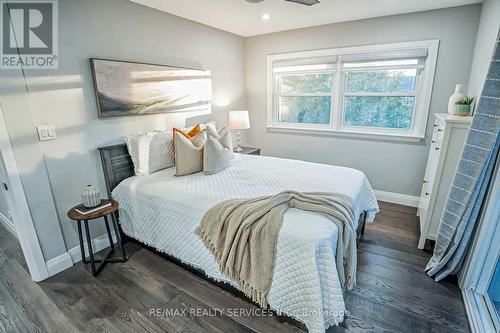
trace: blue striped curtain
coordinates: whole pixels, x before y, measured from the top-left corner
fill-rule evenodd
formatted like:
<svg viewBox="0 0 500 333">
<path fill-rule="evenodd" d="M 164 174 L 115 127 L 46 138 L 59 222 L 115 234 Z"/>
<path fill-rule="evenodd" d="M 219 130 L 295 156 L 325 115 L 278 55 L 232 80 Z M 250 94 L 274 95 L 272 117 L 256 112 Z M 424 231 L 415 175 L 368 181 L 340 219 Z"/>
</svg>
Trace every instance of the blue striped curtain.
<svg viewBox="0 0 500 333">
<path fill-rule="evenodd" d="M 462 265 L 474 232 L 476 223 L 490 182 L 498 154 L 500 142 L 499 138 L 500 122 L 500 32 L 499 31 L 493 56 L 480 99 L 470 127 L 456 172 L 441 219 L 433 255 L 426 267 L 427 274 L 434 277 L 438 281 L 451 274 L 456 274 Z"/>
</svg>

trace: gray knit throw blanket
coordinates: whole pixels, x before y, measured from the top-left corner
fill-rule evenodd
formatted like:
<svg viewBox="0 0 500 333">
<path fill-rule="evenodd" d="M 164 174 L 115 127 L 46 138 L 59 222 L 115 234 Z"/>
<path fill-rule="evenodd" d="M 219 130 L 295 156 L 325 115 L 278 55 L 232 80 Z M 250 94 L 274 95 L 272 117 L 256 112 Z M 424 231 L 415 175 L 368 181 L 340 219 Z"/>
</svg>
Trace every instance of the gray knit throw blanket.
<svg viewBox="0 0 500 333">
<path fill-rule="evenodd" d="M 233 199 L 222 202 L 209 209 L 205 214 L 195 232 L 214 256 L 221 272 L 236 282 L 240 290 L 253 301 L 257 303 L 263 308 L 267 308 L 267 296 L 270 289 L 273 275 L 278 236 L 283 222 L 283 214 L 289 208 L 293 207 L 303 210 L 315 212 L 325 216 L 338 226 L 338 237 L 336 253 L 336 264 L 341 285 L 351 290 L 356 283 L 356 267 L 357 263 L 356 238 L 352 200 L 347 196 L 334 193 L 285 191 L 275 195 L 259 197 L 250 199 Z"/>
</svg>

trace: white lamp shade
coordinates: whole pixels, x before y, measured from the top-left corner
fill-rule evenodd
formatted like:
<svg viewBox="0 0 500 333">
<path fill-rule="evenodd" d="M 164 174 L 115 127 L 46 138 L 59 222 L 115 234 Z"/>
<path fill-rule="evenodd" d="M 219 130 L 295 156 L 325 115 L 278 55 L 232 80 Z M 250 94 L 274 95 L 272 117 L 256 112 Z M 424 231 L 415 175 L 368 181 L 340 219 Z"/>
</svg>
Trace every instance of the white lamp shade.
<svg viewBox="0 0 500 333">
<path fill-rule="evenodd" d="M 230 111 L 229 114 L 229 118 L 228 125 L 230 129 L 246 129 L 250 128 L 249 116 L 248 111 Z"/>
</svg>

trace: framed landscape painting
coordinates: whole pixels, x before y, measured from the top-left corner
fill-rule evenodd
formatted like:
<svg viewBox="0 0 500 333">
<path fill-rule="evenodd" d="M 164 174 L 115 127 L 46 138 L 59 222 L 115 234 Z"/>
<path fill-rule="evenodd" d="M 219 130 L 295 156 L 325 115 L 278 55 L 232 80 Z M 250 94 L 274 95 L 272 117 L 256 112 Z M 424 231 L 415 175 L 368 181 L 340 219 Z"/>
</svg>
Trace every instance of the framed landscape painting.
<svg viewBox="0 0 500 333">
<path fill-rule="evenodd" d="M 92 58 L 90 59 L 99 118 L 135 115 L 141 115 L 187 111 L 203 111 L 210 110 L 211 104 L 211 71 L 177 67 L 131 62 Z"/>
</svg>

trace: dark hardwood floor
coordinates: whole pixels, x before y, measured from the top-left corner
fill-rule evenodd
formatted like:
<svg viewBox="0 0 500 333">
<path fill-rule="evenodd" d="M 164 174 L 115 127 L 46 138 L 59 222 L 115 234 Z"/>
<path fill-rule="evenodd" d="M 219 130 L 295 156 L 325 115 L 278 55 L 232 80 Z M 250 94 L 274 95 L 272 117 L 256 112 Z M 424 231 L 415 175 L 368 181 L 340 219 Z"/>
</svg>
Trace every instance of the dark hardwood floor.
<svg viewBox="0 0 500 333">
<path fill-rule="evenodd" d="M 255 306 L 181 268 L 175 264 L 133 243 L 128 243 L 127 248 L 130 258 L 125 264 L 109 264 L 97 278 L 93 277 L 88 267 L 80 263 L 65 271 L 38 284 L 31 281 L 17 240 L 0 225 L 0 332 L 302 332 L 298 328 L 275 317 L 260 317 L 235 315 L 234 310 L 251 311 Z M 414 208 L 380 202 L 381 210 L 375 223 L 367 226 L 364 239 L 359 242 L 358 253 L 358 283 L 355 289 L 345 294 L 347 308 L 351 313 L 340 326 L 330 328 L 327 332 L 470 332 L 461 295 L 455 281 L 449 280 L 437 283 L 425 275 L 423 271 L 431 252 L 417 250 L 418 226 Z"/>
</svg>

